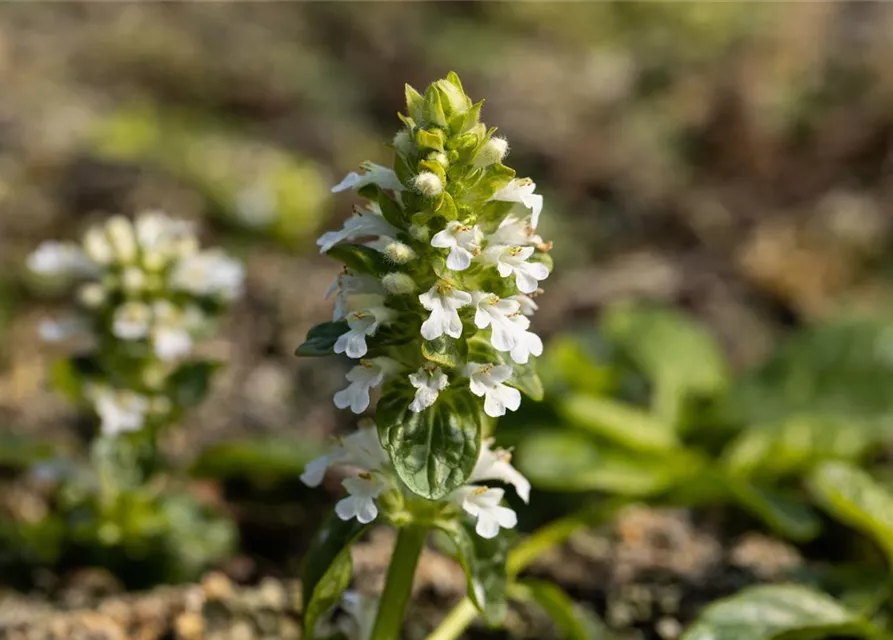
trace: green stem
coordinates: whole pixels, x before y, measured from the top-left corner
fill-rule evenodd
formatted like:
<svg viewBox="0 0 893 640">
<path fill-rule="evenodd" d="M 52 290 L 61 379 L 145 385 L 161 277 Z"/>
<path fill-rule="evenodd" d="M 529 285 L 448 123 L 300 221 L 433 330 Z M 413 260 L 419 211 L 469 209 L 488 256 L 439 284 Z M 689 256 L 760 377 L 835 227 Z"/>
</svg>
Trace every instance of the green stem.
<svg viewBox="0 0 893 640">
<path fill-rule="evenodd" d="M 473 622 L 477 615 L 477 610 L 469 598 L 465 598 L 448 614 L 440 624 L 427 638 L 427 640 L 454 640 L 460 637 L 464 630 Z"/>
<path fill-rule="evenodd" d="M 395 640 L 399 638 L 404 618 L 404 613 L 410 597 L 415 570 L 427 536 L 427 528 L 412 524 L 400 529 L 388 570 L 385 587 L 379 605 L 378 613 L 372 635 L 370 640 Z"/>
</svg>

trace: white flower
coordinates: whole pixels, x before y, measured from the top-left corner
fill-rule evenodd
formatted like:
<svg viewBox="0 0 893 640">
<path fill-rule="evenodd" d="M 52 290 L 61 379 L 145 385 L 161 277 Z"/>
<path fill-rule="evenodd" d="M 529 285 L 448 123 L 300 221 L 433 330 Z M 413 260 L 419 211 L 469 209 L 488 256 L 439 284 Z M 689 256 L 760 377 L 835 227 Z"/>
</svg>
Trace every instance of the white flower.
<svg viewBox="0 0 893 640">
<path fill-rule="evenodd" d="M 241 294 L 245 274 L 242 265 L 219 249 L 210 249 L 188 257 L 178 262 L 171 273 L 170 282 L 174 288 L 191 293 L 198 296 L 216 296 L 231 302 Z"/>
<path fill-rule="evenodd" d="M 97 309 L 105 303 L 107 296 L 106 288 L 100 282 L 88 282 L 79 287 L 76 294 L 77 298 L 82 305 L 89 309 Z"/>
<path fill-rule="evenodd" d="M 535 292 L 538 287 L 538 282 L 547 278 L 549 274 L 548 268 L 543 263 L 527 262 L 534 252 L 534 247 L 508 246 L 495 245 L 486 249 L 485 254 L 488 260 L 496 264 L 499 275 L 505 278 L 514 274 L 516 285 L 521 292 L 527 294 Z"/>
<path fill-rule="evenodd" d="M 101 421 L 101 430 L 104 435 L 113 436 L 123 432 L 137 431 L 143 427 L 146 415 L 149 411 L 150 405 L 149 399 L 142 395 L 126 390 L 114 391 L 110 389 L 103 389 L 94 395 L 95 409 Z"/>
<path fill-rule="evenodd" d="M 483 444 L 479 458 L 470 478 L 471 483 L 489 480 L 498 480 L 513 486 L 519 496 L 525 503 L 529 503 L 529 496 L 531 488 L 530 482 L 515 468 L 511 464 L 511 453 L 501 448 L 491 449 L 493 439 L 485 439 Z"/>
<path fill-rule="evenodd" d="M 93 226 L 88 229 L 84 235 L 82 242 L 85 252 L 93 262 L 99 265 L 108 265 L 112 263 L 114 259 L 114 253 L 112 247 L 107 238 L 104 228 L 100 226 Z"/>
<path fill-rule="evenodd" d="M 343 438 L 340 445 L 345 455 L 339 460 L 339 464 L 354 466 L 366 471 L 380 470 L 387 464 L 389 459 L 387 454 L 381 445 L 377 430 L 374 424 L 370 426 L 362 426 L 353 433 Z M 360 420 L 361 424 L 368 421 Z"/>
<path fill-rule="evenodd" d="M 518 294 L 508 298 L 519 303 L 521 313 L 526 316 L 532 316 L 537 311 L 539 307 L 532 297 L 525 294 Z"/>
<path fill-rule="evenodd" d="M 348 616 L 338 619 L 338 630 L 349 640 L 367 640 L 371 639 L 378 610 L 379 602 L 378 598 L 363 595 L 357 592 L 349 590 L 342 594 L 340 606 Z"/>
<path fill-rule="evenodd" d="M 72 317 L 61 321 L 44 320 L 39 324 L 38 331 L 42 340 L 52 343 L 66 340 L 70 338 L 84 333 L 88 331 L 88 326 L 82 318 Z"/>
<path fill-rule="evenodd" d="M 122 340 L 139 340 L 145 338 L 149 332 L 152 316 L 151 310 L 145 303 L 134 301 L 124 303 L 116 309 L 113 319 L 112 330 L 114 336 Z"/>
<path fill-rule="evenodd" d="M 415 189 L 425 197 L 432 198 L 439 196 L 443 191 L 443 183 L 438 175 L 430 171 L 423 171 L 414 177 L 412 182 Z"/>
<path fill-rule="evenodd" d="M 471 303 L 472 299 L 471 294 L 459 290 L 445 283 L 438 283 L 425 293 L 420 295 L 419 299 L 423 307 L 430 312 L 428 319 L 421 325 L 421 334 L 427 340 L 433 340 L 445 334 L 454 338 L 460 338 L 462 331 L 462 325 L 457 310 Z"/>
<path fill-rule="evenodd" d="M 504 159 L 508 151 L 508 144 L 507 140 L 501 137 L 491 137 L 479 150 L 474 159 L 475 166 L 484 167 L 500 162 Z"/>
<path fill-rule="evenodd" d="M 325 232 L 317 241 L 321 253 L 325 253 L 340 242 L 366 236 L 384 236 L 388 238 L 393 238 L 397 235 L 397 231 L 391 224 L 387 222 L 381 214 L 373 210 L 365 210 L 357 213 L 346 220 L 341 230 Z"/>
<path fill-rule="evenodd" d="M 332 452 L 318 457 L 312 460 L 306 464 L 303 471 L 299 477 L 304 484 L 309 487 L 316 487 L 321 484 L 329 467 L 334 465 L 335 461 Z"/>
<path fill-rule="evenodd" d="M 409 407 L 412 412 L 419 413 L 434 404 L 440 392 L 449 385 L 448 378 L 439 367 L 423 367 L 414 373 L 409 375 L 410 382 L 416 390 L 414 398 Z"/>
<path fill-rule="evenodd" d="M 182 328 L 161 326 L 155 329 L 152 334 L 153 349 L 157 357 L 163 361 L 172 361 L 189 354 L 192 348 L 193 342 L 189 332 Z"/>
<path fill-rule="evenodd" d="M 345 271 L 338 275 L 326 293 L 326 300 L 334 293 L 336 297 L 333 312 L 333 322 L 343 319 L 351 309 L 349 296 L 354 295 L 371 294 L 378 296 L 377 300 L 383 300 L 382 295 L 384 291 L 380 281 L 373 277 L 365 274 L 355 275 Z M 361 303 L 366 300 L 368 296 L 356 299 Z"/>
<path fill-rule="evenodd" d="M 359 189 L 369 184 L 374 184 L 383 189 L 398 191 L 404 190 L 404 187 L 393 170 L 370 162 L 365 162 L 360 166 L 367 172 L 361 175 L 355 172 L 351 172 L 337 185 L 331 188 L 331 192 L 336 193 L 351 189 Z"/>
<path fill-rule="evenodd" d="M 519 364 L 526 364 L 531 354 L 538 357 L 543 353 L 543 343 L 539 336 L 528 330 L 530 325 L 530 320 L 520 313 L 510 317 L 509 320 L 515 328 L 515 343 L 510 353 L 513 361 Z"/>
<path fill-rule="evenodd" d="M 509 351 L 514 348 L 516 342 L 517 326 L 510 320 L 510 316 L 519 312 L 520 304 L 512 299 L 501 299 L 494 294 L 483 292 L 474 292 L 473 299 L 476 309 L 474 321 L 479 330 L 491 326 L 491 344 L 499 351 Z"/>
<path fill-rule="evenodd" d="M 36 274 L 48 277 L 77 277 L 96 274 L 96 266 L 84 253 L 79 247 L 72 243 L 52 241 L 45 241 L 27 258 L 27 267 Z"/>
<path fill-rule="evenodd" d="M 504 489 L 492 489 L 485 486 L 471 486 L 461 488 L 457 493 L 457 499 L 463 510 L 476 519 L 476 531 L 482 538 L 491 539 L 498 535 L 500 528 L 507 529 L 514 528 L 517 524 L 517 515 L 513 510 L 500 504 L 504 496 Z"/>
<path fill-rule="evenodd" d="M 487 239 L 490 245 L 502 245 L 539 246 L 543 244 L 542 238 L 536 234 L 531 222 L 529 218 L 522 219 L 514 215 L 510 214 L 502 221 L 496 231 L 489 235 Z"/>
<path fill-rule="evenodd" d="M 137 240 L 142 252 L 142 262 L 148 268 L 153 270 L 162 268 L 171 259 L 177 257 L 187 257 L 197 252 L 198 248 L 198 243 L 194 233 L 193 225 L 187 221 L 177 220 L 160 211 L 150 211 L 142 214 L 136 219 L 134 226 Z"/>
<path fill-rule="evenodd" d="M 362 473 L 356 477 L 348 478 L 342 481 L 342 485 L 347 489 L 349 495 L 336 503 L 335 510 L 338 517 L 345 521 L 355 518 L 361 523 L 366 524 L 373 521 L 378 516 L 378 510 L 375 500 L 388 486 L 387 482 L 376 474 Z"/>
<path fill-rule="evenodd" d="M 534 229 L 538 224 L 538 220 L 542 210 L 543 204 L 543 200 L 542 196 L 534 193 L 536 187 L 535 183 L 528 178 L 522 179 L 513 179 L 504 187 L 495 193 L 491 198 L 491 200 L 514 202 L 518 203 L 531 210 L 531 223 Z"/>
<path fill-rule="evenodd" d="M 388 358 L 363 359 L 347 373 L 346 377 L 350 385 L 334 394 L 334 404 L 341 409 L 349 407 L 354 413 L 359 414 L 366 410 L 370 402 L 370 390 L 381 385 L 386 375 L 392 373 L 397 366 L 396 362 Z"/>
<path fill-rule="evenodd" d="M 395 312 L 385 307 L 380 303 L 363 310 L 354 311 L 346 315 L 349 330 L 338 338 L 334 346 L 334 353 L 344 353 L 351 358 L 360 358 L 366 354 L 368 349 L 365 337 L 374 335 L 381 324 L 388 322 L 395 317 Z M 381 296 L 374 296 L 370 295 L 367 297 L 381 300 Z"/>
<path fill-rule="evenodd" d="M 484 412 L 491 417 L 499 417 L 504 415 L 507 409 L 514 411 L 518 409 L 521 399 L 519 391 L 502 383 L 509 379 L 512 373 L 512 367 L 507 365 L 496 365 L 471 362 L 466 367 L 466 373 L 470 380 L 470 390 L 477 396 L 485 398 Z"/>
<path fill-rule="evenodd" d="M 116 215 L 111 217 L 106 221 L 105 226 L 106 235 L 116 256 L 118 262 L 122 264 L 127 264 L 132 263 L 136 260 L 138 252 L 138 246 L 134 230 L 133 225 L 129 219 L 120 215 Z"/>
<path fill-rule="evenodd" d="M 446 248 L 450 249 L 446 264 L 449 269 L 456 271 L 461 271 L 469 267 L 474 256 L 480 253 L 481 243 L 484 237 L 478 226 L 467 226 L 455 221 L 450 221 L 445 229 L 435 234 L 431 240 L 431 246 L 438 248 Z"/>
</svg>

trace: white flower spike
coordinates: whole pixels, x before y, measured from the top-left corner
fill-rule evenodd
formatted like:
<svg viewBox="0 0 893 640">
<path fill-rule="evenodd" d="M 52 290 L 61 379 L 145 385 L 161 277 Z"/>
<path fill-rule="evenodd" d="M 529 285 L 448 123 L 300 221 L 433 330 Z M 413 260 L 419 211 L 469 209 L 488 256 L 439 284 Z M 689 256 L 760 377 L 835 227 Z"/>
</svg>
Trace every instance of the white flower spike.
<svg viewBox="0 0 893 640">
<path fill-rule="evenodd" d="M 454 271 L 463 271 L 469 267 L 474 257 L 480 253 L 483 235 L 478 226 L 467 226 L 455 221 L 450 221 L 446 228 L 433 236 L 431 240 L 431 246 L 450 250 L 446 263 L 448 268 Z"/>
<path fill-rule="evenodd" d="M 440 392 L 449 385 L 449 380 L 439 367 L 434 366 L 432 367 L 423 367 L 414 373 L 409 375 L 410 382 L 416 390 L 413 400 L 409 406 L 410 410 L 415 413 L 419 413 L 434 404 Z"/>
<path fill-rule="evenodd" d="M 427 340 L 433 340 L 445 334 L 453 338 L 459 338 L 462 333 L 462 323 L 457 310 L 472 303 L 472 297 L 469 293 L 461 291 L 446 283 L 442 282 L 435 285 L 425 293 L 420 295 L 419 299 L 423 307 L 430 312 L 428 319 L 421 325 L 421 334 Z"/>
<path fill-rule="evenodd" d="M 486 414 L 492 417 L 500 417 L 504 415 L 507 409 L 514 411 L 519 408 L 521 399 L 519 391 L 502 383 L 512 376 L 512 367 L 507 365 L 496 365 L 470 362 L 466 368 L 466 374 L 469 378 L 471 391 L 474 395 L 485 398 L 484 410 Z"/>
</svg>

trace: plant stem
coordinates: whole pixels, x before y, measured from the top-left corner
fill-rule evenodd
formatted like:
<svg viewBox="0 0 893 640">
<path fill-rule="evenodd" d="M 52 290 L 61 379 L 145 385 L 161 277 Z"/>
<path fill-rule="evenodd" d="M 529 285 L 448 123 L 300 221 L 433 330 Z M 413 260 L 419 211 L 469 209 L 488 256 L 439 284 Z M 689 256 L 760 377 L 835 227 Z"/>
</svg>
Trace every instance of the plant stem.
<svg viewBox="0 0 893 640">
<path fill-rule="evenodd" d="M 410 597 L 415 570 L 427 536 L 427 528 L 416 524 L 411 524 L 405 527 L 400 528 L 387 574 L 385 587 L 380 602 L 371 640 L 395 640 L 399 638 L 404 618 L 404 613 Z"/>
<path fill-rule="evenodd" d="M 564 542 L 578 528 L 585 525 L 591 526 L 603 522 L 611 517 L 621 508 L 630 503 L 623 499 L 613 499 L 598 505 L 586 507 L 570 515 L 547 524 L 519 543 L 509 554 L 507 562 L 508 580 L 513 581 L 515 576 L 541 555 L 553 547 Z M 456 640 L 474 620 L 479 612 L 467 596 L 446 616 L 438 627 L 425 640 Z"/>
</svg>

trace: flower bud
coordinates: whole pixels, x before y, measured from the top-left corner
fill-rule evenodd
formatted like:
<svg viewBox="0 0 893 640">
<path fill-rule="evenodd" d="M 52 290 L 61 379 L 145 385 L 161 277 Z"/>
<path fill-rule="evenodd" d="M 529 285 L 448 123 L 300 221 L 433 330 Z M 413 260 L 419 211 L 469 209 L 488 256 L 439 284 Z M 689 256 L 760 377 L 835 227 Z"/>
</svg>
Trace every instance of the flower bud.
<svg viewBox="0 0 893 640">
<path fill-rule="evenodd" d="M 417 254 L 410 246 L 398 241 L 394 241 L 385 246 L 383 252 L 386 258 L 396 264 L 405 264 L 417 258 Z"/>
<path fill-rule="evenodd" d="M 102 265 L 108 265 L 113 261 L 114 257 L 113 251 L 103 228 L 98 227 L 92 227 L 84 234 L 83 243 L 84 250 L 88 257 L 96 263 Z"/>
<path fill-rule="evenodd" d="M 439 196 L 443 191 L 443 184 L 440 178 L 434 173 L 430 171 L 421 171 L 413 180 L 413 185 L 415 189 L 425 197 L 432 198 Z"/>
<path fill-rule="evenodd" d="M 508 143 L 504 138 L 496 137 L 491 137 L 480 149 L 475 157 L 474 164 L 479 167 L 484 167 L 501 162 L 507 154 L 508 150 Z"/>
<path fill-rule="evenodd" d="M 446 170 L 449 166 L 449 160 L 447 154 L 443 152 L 434 152 L 428 155 L 428 159 L 438 163 Z"/>
<path fill-rule="evenodd" d="M 106 300 L 106 290 L 99 282 L 93 282 L 82 285 L 77 292 L 77 297 L 80 303 L 85 307 L 89 309 L 96 309 L 102 306 Z"/>
<path fill-rule="evenodd" d="M 112 216 L 106 223 L 106 233 L 120 263 L 126 264 L 135 262 L 138 251 L 138 247 L 132 224 L 128 219 L 122 216 Z"/>
<path fill-rule="evenodd" d="M 131 266 L 124 269 L 121 276 L 122 286 L 127 293 L 137 293 L 144 288 L 146 281 L 144 272 L 138 267 Z"/>
<path fill-rule="evenodd" d="M 417 287 L 415 281 L 407 274 L 397 272 L 393 272 L 385 275 L 382 279 L 382 285 L 386 292 L 392 295 L 405 295 L 414 292 Z"/>
<path fill-rule="evenodd" d="M 400 155 L 407 156 L 411 154 L 413 150 L 413 144 L 408 130 L 404 129 L 398 131 L 393 140 L 393 145 L 395 149 Z"/>
<path fill-rule="evenodd" d="M 427 226 L 423 225 L 412 225 L 409 230 L 410 234 L 414 240 L 427 244 L 427 243 L 430 238 L 430 230 Z"/>
</svg>

